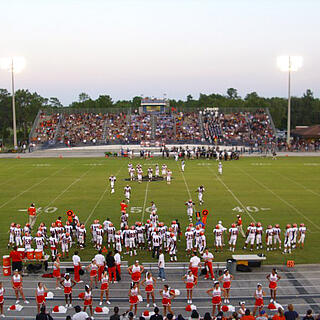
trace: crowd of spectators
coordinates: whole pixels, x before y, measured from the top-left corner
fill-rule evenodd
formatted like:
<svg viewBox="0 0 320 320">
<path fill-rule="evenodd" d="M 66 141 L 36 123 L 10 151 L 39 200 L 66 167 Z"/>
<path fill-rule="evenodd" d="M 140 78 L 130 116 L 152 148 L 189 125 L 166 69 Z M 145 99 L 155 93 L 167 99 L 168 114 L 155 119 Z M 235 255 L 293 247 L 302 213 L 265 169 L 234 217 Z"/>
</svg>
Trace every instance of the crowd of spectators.
<svg viewBox="0 0 320 320">
<path fill-rule="evenodd" d="M 142 141 L 150 141 L 152 137 L 152 130 L 151 115 L 149 114 L 134 114 L 130 116 L 130 122 L 128 132 L 128 139 L 129 143 L 139 143 Z"/>
<path fill-rule="evenodd" d="M 36 128 L 35 129 L 35 133 L 31 142 L 33 143 L 40 144 L 47 142 L 52 143 L 55 136 L 57 130 L 58 124 L 60 118 L 60 114 L 56 113 L 48 115 L 43 112 L 39 115 L 39 122 Z"/>
<path fill-rule="evenodd" d="M 198 143 L 203 141 L 201 131 L 200 133 L 199 113 L 197 112 L 181 112 L 176 115 L 176 142 L 178 143 L 185 142 L 189 142 Z"/>
<path fill-rule="evenodd" d="M 167 143 L 174 142 L 175 140 L 175 119 L 173 115 L 167 114 L 162 114 L 158 116 L 157 116 L 156 120 L 157 120 L 155 132 L 155 141 L 163 143 Z"/>
<path fill-rule="evenodd" d="M 128 118 L 127 114 L 123 113 L 119 113 L 121 114 L 108 114 L 106 117 L 106 133 L 105 138 L 107 143 L 110 142 L 119 141 L 124 143 L 127 140 Z"/>
</svg>

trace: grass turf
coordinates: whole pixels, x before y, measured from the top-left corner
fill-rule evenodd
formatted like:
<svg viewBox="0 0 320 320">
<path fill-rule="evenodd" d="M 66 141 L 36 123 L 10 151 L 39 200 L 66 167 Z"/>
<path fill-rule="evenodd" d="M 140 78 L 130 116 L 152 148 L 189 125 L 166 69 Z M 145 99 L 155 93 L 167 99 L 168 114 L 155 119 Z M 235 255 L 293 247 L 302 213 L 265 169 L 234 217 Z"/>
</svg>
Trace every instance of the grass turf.
<svg viewBox="0 0 320 320">
<path fill-rule="evenodd" d="M 239 209 L 243 210 L 242 215 L 245 227 L 253 220 L 262 222 L 265 229 L 268 224 L 280 223 L 282 231 L 287 223 L 305 223 L 308 231 L 304 250 L 297 249 L 290 255 L 282 255 L 280 251 L 272 252 L 261 251 L 267 255 L 267 264 L 284 264 L 289 257 L 297 263 L 320 263 L 320 257 L 317 253 L 320 246 L 320 218 L 318 205 L 320 196 L 320 157 L 287 157 L 274 160 L 267 158 L 243 158 L 238 161 L 223 162 L 223 176 L 217 176 L 217 162 L 203 159 L 186 161 L 186 168 L 184 174 L 180 171 L 180 162 L 158 158 L 151 160 L 133 159 L 132 164 L 142 163 L 145 175 L 149 165 L 166 163 L 173 172 L 173 180 L 170 186 L 163 181 L 145 182 L 141 184 L 134 182 L 129 183 L 132 187 L 132 196 L 129 210 L 129 220 L 130 224 L 136 221 L 146 220 L 150 214 L 146 211 L 152 200 L 157 204 L 160 220 L 169 225 L 173 219 L 178 218 L 184 231 L 188 223 L 184 202 L 189 199 L 189 192 L 195 201 L 197 209 L 209 209 L 209 214 L 206 233 L 208 247 L 213 251 L 213 242 L 212 229 L 220 218 L 227 229 L 235 220 Z M 93 218 L 102 221 L 109 216 L 118 229 L 120 221 L 120 201 L 124 198 L 123 189 L 126 184 L 128 159 L 100 158 L 51 158 L 47 159 L 2 159 L 0 163 L 0 216 L 0 254 L 7 254 L 8 228 L 12 221 L 22 224 L 27 222 L 27 214 L 24 210 L 34 201 L 37 208 L 42 208 L 38 214 L 37 225 L 42 221 L 48 226 L 60 215 L 64 217 L 68 209 L 74 210 L 86 225 L 88 231 Z M 205 185 L 204 204 L 200 208 L 195 191 L 200 184 Z M 184 236 L 178 246 L 178 261 L 188 260 L 185 254 L 185 241 Z M 93 256 L 94 250 L 88 240 L 86 249 L 81 251 L 82 260 L 87 260 Z M 232 256 L 226 246 L 223 253 L 215 254 L 215 261 L 224 261 Z M 115 193 L 111 195 L 108 178 L 111 174 L 115 174 L 117 178 Z M 151 254 L 146 251 L 139 251 L 140 261 L 152 261 Z M 242 249 L 244 240 L 239 236 L 236 253 L 245 253 Z M 124 256 L 131 261 L 134 259 Z"/>
</svg>

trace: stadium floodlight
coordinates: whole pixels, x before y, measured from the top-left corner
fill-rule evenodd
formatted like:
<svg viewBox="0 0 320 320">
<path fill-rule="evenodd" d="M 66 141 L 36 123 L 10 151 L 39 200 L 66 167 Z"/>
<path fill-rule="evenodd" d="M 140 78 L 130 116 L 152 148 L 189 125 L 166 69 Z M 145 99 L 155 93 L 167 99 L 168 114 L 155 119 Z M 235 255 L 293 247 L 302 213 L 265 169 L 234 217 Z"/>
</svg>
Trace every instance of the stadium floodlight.
<svg viewBox="0 0 320 320">
<path fill-rule="evenodd" d="M 295 72 L 299 70 L 302 66 L 303 62 L 303 58 L 300 56 L 279 56 L 277 59 L 277 64 L 278 66 L 281 71 L 288 72 L 288 105 L 287 126 L 287 145 L 290 146 L 290 140 L 291 118 L 291 72 Z"/>
<path fill-rule="evenodd" d="M 14 74 L 20 72 L 25 68 L 26 62 L 24 57 L 7 57 L 9 58 L 4 58 L 0 59 L 0 67 L 1 69 L 9 71 L 11 74 L 12 97 L 12 102 L 13 122 L 13 126 L 14 144 L 14 148 L 17 149 L 17 142 L 16 121 L 15 100 Z"/>
</svg>

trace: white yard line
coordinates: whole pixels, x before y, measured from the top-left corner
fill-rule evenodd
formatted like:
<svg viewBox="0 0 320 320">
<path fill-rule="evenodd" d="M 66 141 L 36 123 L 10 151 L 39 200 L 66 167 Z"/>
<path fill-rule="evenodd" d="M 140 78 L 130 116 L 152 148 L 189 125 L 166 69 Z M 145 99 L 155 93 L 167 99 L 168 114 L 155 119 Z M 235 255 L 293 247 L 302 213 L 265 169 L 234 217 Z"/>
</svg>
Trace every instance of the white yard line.
<svg viewBox="0 0 320 320">
<path fill-rule="evenodd" d="M 11 181 L 18 179 L 21 179 L 21 177 L 26 175 L 30 172 L 36 168 L 33 168 L 23 173 L 21 176 L 17 177 L 13 177 L 1 183 L 0 182 L 0 186 L 6 184 Z"/>
<path fill-rule="evenodd" d="M 49 202 L 37 216 L 40 216 L 43 211 L 51 205 L 66 192 L 76 183 L 80 181 L 86 175 L 94 168 L 92 167 L 85 172 L 78 178 L 77 178 L 66 188 L 52 200 Z"/>
<path fill-rule="evenodd" d="M 39 185 L 47 180 L 59 172 L 65 169 L 67 166 L 63 167 L 63 168 L 56 171 L 48 176 L 37 183 L 36 184 L 32 184 L 30 187 L 23 191 L 18 194 L 12 198 L 8 200 L 0 206 L 0 210 L 2 208 L 6 205 L 19 197 L 33 188 Z"/>
<path fill-rule="evenodd" d="M 92 216 L 98 206 L 104 197 L 106 193 L 109 189 L 107 186 L 104 191 L 102 193 L 100 197 L 91 211 L 85 222 L 86 225 L 87 223 Z M 115 175 L 117 178 L 117 176 L 120 172 L 122 168 L 122 165 L 116 173 Z"/>
<path fill-rule="evenodd" d="M 271 189 L 262 183 L 258 180 L 253 177 L 253 176 L 249 174 L 239 167 L 239 171 L 240 170 L 246 175 L 254 181 L 259 185 L 272 194 L 281 201 L 285 204 L 292 209 L 302 217 L 308 221 L 310 223 L 317 229 L 320 230 L 320 226 L 315 223 L 311 220 L 304 214 L 294 206 L 290 203 L 281 197 Z"/>
<path fill-rule="evenodd" d="M 145 191 L 145 195 L 143 207 L 142 214 L 141 222 L 143 223 L 144 219 L 145 212 L 147 199 L 148 190 L 149 184 L 150 183 L 148 180 L 147 185 Z"/>
<path fill-rule="evenodd" d="M 178 162 L 176 163 L 178 168 L 178 169 L 180 172 L 183 178 L 185 186 L 186 186 L 187 194 L 188 192 L 189 199 L 192 199 L 191 193 L 187 183 L 185 177 L 184 173 L 179 166 Z"/>
<path fill-rule="evenodd" d="M 208 166 L 208 170 L 212 172 L 216 177 L 217 179 L 226 189 L 233 197 L 243 209 L 252 220 L 253 222 L 257 222 L 256 221 L 254 218 L 246 208 L 243 204 L 233 192 L 219 176 L 209 167 Z"/>
</svg>

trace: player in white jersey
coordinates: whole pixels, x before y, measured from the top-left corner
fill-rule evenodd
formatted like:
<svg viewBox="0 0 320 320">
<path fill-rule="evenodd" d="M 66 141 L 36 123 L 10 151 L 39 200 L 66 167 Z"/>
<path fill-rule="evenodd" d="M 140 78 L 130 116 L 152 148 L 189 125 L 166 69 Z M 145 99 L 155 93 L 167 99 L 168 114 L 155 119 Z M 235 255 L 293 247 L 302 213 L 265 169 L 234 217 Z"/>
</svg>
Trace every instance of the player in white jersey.
<svg viewBox="0 0 320 320">
<path fill-rule="evenodd" d="M 129 234 L 129 228 L 127 224 L 124 228 L 124 230 L 122 232 L 122 238 L 126 251 L 124 254 L 129 254 L 130 247 Z"/>
<path fill-rule="evenodd" d="M 222 245 L 225 246 L 224 241 L 224 234 L 227 230 L 228 229 L 224 227 L 221 220 L 220 221 L 219 219 L 218 224 L 220 228 L 221 231 L 222 229 Z"/>
<path fill-rule="evenodd" d="M 144 234 L 145 232 L 144 227 L 141 222 L 137 222 L 136 230 L 137 232 L 137 244 L 140 249 L 143 249 L 145 245 L 145 241 Z"/>
<path fill-rule="evenodd" d="M 298 235 L 298 228 L 296 223 L 295 222 L 292 226 L 292 233 L 291 246 L 294 250 L 296 247 L 296 246 Z"/>
<path fill-rule="evenodd" d="M 96 247 L 97 240 L 97 236 L 96 231 L 99 227 L 100 223 L 99 225 L 99 220 L 94 220 L 94 221 L 90 228 L 91 230 L 92 238 L 93 244 L 94 242 L 94 247 Z"/>
<path fill-rule="evenodd" d="M 111 223 L 109 216 L 107 219 L 106 217 L 106 219 L 103 223 L 103 227 L 105 234 L 107 231 L 107 229 Z"/>
<path fill-rule="evenodd" d="M 128 214 L 123 212 L 121 215 L 120 222 L 120 228 L 122 229 L 126 227 L 127 225 L 128 227 Z"/>
<path fill-rule="evenodd" d="M 127 184 L 124 188 L 124 192 L 127 203 L 129 204 L 130 200 L 131 192 L 131 187 L 128 185 Z"/>
<path fill-rule="evenodd" d="M 266 243 L 267 251 L 272 251 L 273 249 L 273 229 L 271 225 L 270 224 L 266 230 Z"/>
<path fill-rule="evenodd" d="M 198 192 L 198 197 L 200 205 L 202 205 L 204 203 L 203 200 L 203 194 L 205 191 L 205 189 L 203 185 L 200 185 L 197 190 L 196 192 Z"/>
<path fill-rule="evenodd" d="M 157 179 L 160 175 L 160 171 L 159 166 L 160 165 L 156 164 L 155 169 L 155 176 Z"/>
<path fill-rule="evenodd" d="M 277 242 L 279 245 L 279 250 L 281 250 L 281 230 L 279 224 L 276 224 L 273 229 L 273 243 L 274 245 L 273 250 L 274 250 L 278 249 L 276 248 Z"/>
<path fill-rule="evenodd" d="M 259 221 L 256 225 L 256 239 L 255 237 L 256 243 L 256 249 L 261 249 L 263 248 L 262 244 L 262 240 L 263 228 L 260 222 Z"/>
<path fill-rule="evenodd" d="M 183 173 L 185 170 L 185 162 L 183 159 L 181 163 L 181 169 Z"/>
<path fill-rule="evenodd" d="M 25 249 L 25 253 L 26 251 L 31 249 L 32 241 L 33 238 L 32 237 L 29 232 L 26 232 L 22 239 L 23 241 L 23 242 Z"/>
<path fill-rule="evenodd" d="M 197 225 L 194 231 L 194 235 L 195 243 L 194 247 L 197 248 L 199 247 L 200 241 L 200 234 L 202 230 L 203 232 L 203 230 L 200 225 Z"/>
<path fill-rule="evenodd" d="M 304 244 L 306 232 L 306 228 L 304 224 L 305 223 L 301 223 L 299 228 L 299 232 L 298 247 L 299 245 L 302 250 L 304 248 Z"/>
<path fill-rule="evenodd" d="M 165 178 L 167 173 L 167 167 L 164 163 L 162 166 L 161 174 L 162 173 L 163 178 Z"/>
<path fill-rule="evenodd" d="M 166 174 L 166 178 L 167 184 L 171 184 L 172 171 L 169 169 L 168 169 Z"/>
<path fill-rule="evenodd" d="M 222 163 L 220 162 L 219 161 L 218 168 L 218 174 L 221 175 L 222 175 L 223 169 Z"/>
<path fill-rule="evenodd" d="M 69 255 L 69 249 L 70 249 L 72 244 L 72 240 L 71 236 L 69 232 L 65 232 L 67 233 L 63 233 L 60 240 L 61 244 L 61 247 L 63 259 L 64 258 L 66 254 L 66 257 L 70 256 Z"/>
<path fill-rule="evenodd" d="M 120 230 L 116 232 L 115 239 L 115 246 L 116 252 L 117 250 L 120 254 L 122 251 L 122 239 L 121 232 Z"/>
<path fill-rule="evenodd" d="M 187 214 L 190 222 L 192 222 L 193 215 L 194 211 L 194 207 L 195 203 L 191 200 L 193 199 L 189 199 L 185 204 L 187 207 Z"/>
<path fill-rule="evenodd" d="M 187 231 L 185 232 L 186 244 L 186 250 L 189 255 L 193 249 L 193 245 L 194 233 L 189 226 L 188 228 L 187 226 Z"/>
<path fill-rule="evenodd" d="M 171 226 L 173 234 L 174 232 L 175 237 L 178 237 L 179 226 L 176 220 L 173 220 Z"/>
<path fill-rule="evenodd" d="M 130 252 L 130 256 L 135 255 L 137 255 L 136 246 L 136 242 L 137 232 L 134 226 L 131 226 L 131 229 L 129 231 L 129 244 Z"/>
<path fill-rule="evenodd" d="M 198 249 L 200 254 L 202 255 L 204 253 L 206 246 L 206 237 L 204 231 L 201 231 L 200 233 L 200 237 Z"/>
<path fill-rule="evenodd" d="M 140 167 L 138 170 L 137 168 L 137 174 L 138 182 L 141 183 L 142 183 L 143 175 L 143 171 Z"/>
<path fill-rule="evenodd" d="M 112 223 L 110 223 L 108 228 L 107 229 L 107 238 L 108 248 L 109 248 L 114 245 L 115 239 L 115 228 Z"/>
<path fill-rule="evenodd" d="M 229 250 L 233 252 L 235 251 L 235 249 L 239 232 L 238 228 L 237 228 L 235 223 L 233 223 L 229 229 Z"/>
<path fill-rule="evenodd" d="M 133 167 L 132 163 L 129 163 L 128 166 L 128 172 L 130 176 L 130 172 Z"/>
<path fill-rule="evenodd" d="M 41 234 L 41 233 L 38 232 L 35 238 L 34 239 L 34 240 L 36 244 L 37 250 L 43 251 L 44 245 L 45 245 L 44 240 Z"/>
<path fill-rule="evenodd" d="M 17 224 L 15 228 L 14 229 L 15 242 L 16 246 L 21 246 L 23 245 L 22 240 L 22 230 L 20 224 Z"/>
<path fill-rule="evenodd" d="M 157 216 L 156 212 L 152 212 L 150 215 L 150 219 L 151 223 L 153 226 L 157 226 L 158 222 L 158 214 Z"/>
<path fill-rule="evenodd" d="M 23 231 L 24 235 L 26 233 L 31 233 L 31 228 L 29 223 L 28 223 L 24 226 Z"/>
<path fill-rule="evenodd" d="M 103 229 L 102 225 L 99 225 L 99 226 L 96 231 L 96 249 L 99 250 L 102 248 L 103 238 L 104 233 L 104 229 Z"/>
<path fill-rule="evenodd" d="M 153 175 L 153 170 L 150 166 L 148 169 L 148 177 L 149 181 L 152 181 Z"/>
<path fill-rule="evenodd" d="M 133 168 L 131 168 L 129 173 L 130 175 L 130 181 L 134 181 L 135 179 L 135 171 L 137 171 Z"/>
<path fill-rule="evenodd" d="M 82 224 L 78 230 L 78 243 L 81 249 L 84 249 L 86 237 L 86 230 L 84 225 Z"/>
<path fill-rule="evenodd" d="M 11 223 L 9 231 L 9 238 L 8 247 L 16 245 L 15 244 L 15 232 L 14 232 L 16 225 L 15 223 Z"/>
<path fill-rule="evenodd" d="M 168 243 L 169 241 L 169 249 L 170 261 L 177 261 L 176 251 L 177 247 L 177 239 L 174 233 L 171 233 L 170 236 Z"/>
<path fill-rule="evenodd" d="M 256 233 L 256 228 L 254 223 L 253 222 L 248 226 L 246 234 L 247 238 L 245 241 L 245 245 L 244 245 L 243 249 L 247 249 L 247 246 L 250 245 L 251 245 L 250 251 L 253 251 L 253 249 Z"/>
<path fill-rule="evenodd" d="M 154 213 L 152 212 L 156 213 L 157 212 L 157 208 L 154 202 L 155 201 L 151 201 L 151 213 Z"/>
<path fill-rule="evenodd" d="M 57 249 L 58 243 L 57 238 L 50 236 L 49 241 L 50 248 L 52 257 L 54 259 L 56 256 L 58 252 Z"/>
<path fill-rule="evenodd" d="M 115 187 L 116 177 L 113 175 L 112 174 L 109 178 L 110 183 L 111 193 L 114 193 L 115 192 L 114 187 Z"/>
<path fill-rule="evenodd" d="M 216 225 L 215 229 L 213 231 L 215 238 L 215 248 L 216 246 L 215 252 L 218 252 L 219 248 L 222 253 L 223 246 L 222 241 L 222 237 L 223 231 L 221 230 L 219 225 Z"/>
<path fill-rule="evenodd" d="M 290 224 L 287 224 L 285 232 L 284 241 L 284 249 L 283 253 L 285 254 L 287 253 L 291 253 L 291 245 L 292 233 L 292 229 Z"/>
</svg>

